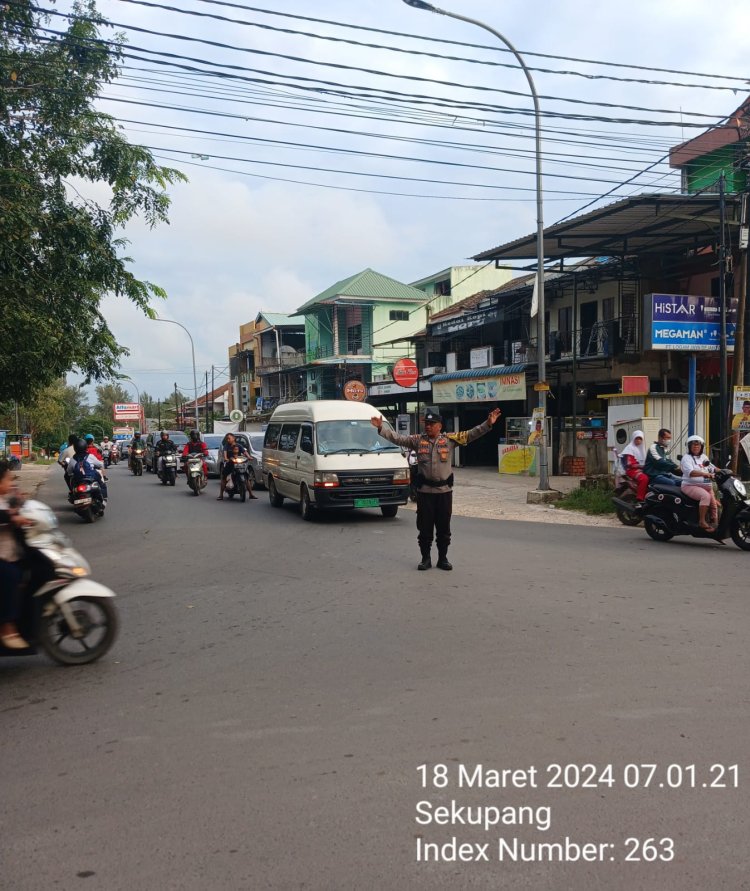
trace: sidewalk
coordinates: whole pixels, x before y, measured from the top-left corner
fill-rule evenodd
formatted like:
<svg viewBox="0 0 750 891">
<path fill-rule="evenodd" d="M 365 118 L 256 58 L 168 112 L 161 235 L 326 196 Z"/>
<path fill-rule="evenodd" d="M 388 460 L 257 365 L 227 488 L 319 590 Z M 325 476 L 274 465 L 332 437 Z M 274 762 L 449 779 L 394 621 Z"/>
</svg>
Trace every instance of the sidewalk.
<svg viewBox="0 0 750 891">
<path fill-rule="evenodd" d="M 38 490 L 50 473 L 63 473 L 57 463 L 46 465 L 38 465 L 31 463 L 24 463 L 21 470 L 14 472 L 14 477 L 20 491 L 26 498 L 35 498 Z"/>
<path fill-rule="evenodd" d="M 453 515 L 483 518 L 605 527 L 621 525 L 615 516 L 592 516 L 576 511 L 563 510 L 550 505 L 532 505 L 526 503 L 527 492 L 538 488 L 538 477 L 531 477 L 501 474 L 493 467 L 456 468 L 453 507 Z M 579 487 L 581 478 L 572 476 L 550 476 L 550 488 L 567 493 Z M 408 508 L 416 510 L 415 505 L 409 503 Z"/>
</svg>

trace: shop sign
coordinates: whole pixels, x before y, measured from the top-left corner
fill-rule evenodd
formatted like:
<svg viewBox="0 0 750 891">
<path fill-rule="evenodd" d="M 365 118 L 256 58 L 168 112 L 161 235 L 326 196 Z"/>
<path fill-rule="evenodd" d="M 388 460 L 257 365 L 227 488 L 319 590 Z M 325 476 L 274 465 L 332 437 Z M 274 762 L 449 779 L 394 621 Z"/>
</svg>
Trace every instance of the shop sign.
<svg viewBox="0 0 750 891">
<path fill-rule="evenodd" d="M 498 446 L 498 468 L 500 473 L 509 474 L 524 474 L 535 475 L 537 467 L 537 457 L 539 449 L 535 447 L 511 444 Z"/>
<path fill-rule="evenodd" d="M 431 336 L 440 336 L 486 325 L 498 321 L 501 316 L 501 310 L 497 307 L 487 309 L 465 314 L 457 318 L 443 321 L 427 326 Z"/>
<path fill-rule="evenodd" d="M 419 386 L 407 388 L 392 382 L 376 383 L 369 386 L 369 396 L 383 396 L 407 394 L 415 396 L 417 392 L 422 393 L 426 393 L 430 392 L 431 388 L 429 381 L 419 381 Z"/>
<path fill-rule="evenodd" d="M 366 395 L 366 390 L 365 386 L 361 381 L 355 380 L 350 380 L 345 383 L 343 390 L 345 398 L 351 401 L 364 402 Z"/>
<path fill-rule="evenodd" d="M 490 401 L 510 401 L 526 399 L 526 379 L 525 372 L 512 374 L 473 378 L 466 380 L 459 380 L 437 381 L 432 378 L 433 403 L 472 403 Z"/>
<path fill-rule="evenodd" d="M 406 358 L 402 358 L 395 363 L 393 369 L 393 380 L 399 385 L 403 387 L 412 387 L 418 382 L 419 373 L 417 365 L 412 359 Z"/>
<path fill-rule="evenodd" d="M 140 420 L 141 414 L 141 405 L 138 403 L 120 403 L 113 406 L 113 415 L 115 420 Z"/>
<path fill-rule="evenodd" d="M 721 309 L 719 297 L 661 294 L 650 294 L 644 296 L 644 348 L 655 350 L 678 350 L 700 352 L 720 350 Z M 727 298 L 727 348 L 733 351 L 737 308 L 737 298 Z"/>
</svg>

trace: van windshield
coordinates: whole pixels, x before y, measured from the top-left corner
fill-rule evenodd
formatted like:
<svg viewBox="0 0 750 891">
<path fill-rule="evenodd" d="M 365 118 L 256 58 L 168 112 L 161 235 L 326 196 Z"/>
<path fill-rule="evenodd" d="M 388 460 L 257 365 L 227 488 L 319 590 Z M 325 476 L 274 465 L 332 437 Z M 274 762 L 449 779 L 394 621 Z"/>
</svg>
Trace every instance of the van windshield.
<svg viewBox="0 0 750 891">
<path fill-rule="evenodd" d="M 317 432 L 317 446 L 318 454 L 324 455 L 338 453 L 362 452 L 373 453 L 400 451 L 399 447 L 379 436 L 376 429 L 372 425 L 369 420 L 359 419 L 357 420 L 339 420 L 318 422 L 316 426 Z"/>
</svg>

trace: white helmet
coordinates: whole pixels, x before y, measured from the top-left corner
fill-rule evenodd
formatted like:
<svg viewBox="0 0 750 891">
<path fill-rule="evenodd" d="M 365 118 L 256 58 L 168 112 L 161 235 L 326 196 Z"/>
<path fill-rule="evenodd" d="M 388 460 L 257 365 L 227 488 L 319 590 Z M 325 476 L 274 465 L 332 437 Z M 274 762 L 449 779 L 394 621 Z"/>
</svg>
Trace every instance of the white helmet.
<svg viewBox="0 0 750 891">
<path fill-rule="evenodd" d="M 705 446 L 705 440 L 699 435 L 695 434 L 688 437 L 686 442 L 688 449 L 691 444 L 695 442 L 700 442 L 701 446 Z"/>
</svg>

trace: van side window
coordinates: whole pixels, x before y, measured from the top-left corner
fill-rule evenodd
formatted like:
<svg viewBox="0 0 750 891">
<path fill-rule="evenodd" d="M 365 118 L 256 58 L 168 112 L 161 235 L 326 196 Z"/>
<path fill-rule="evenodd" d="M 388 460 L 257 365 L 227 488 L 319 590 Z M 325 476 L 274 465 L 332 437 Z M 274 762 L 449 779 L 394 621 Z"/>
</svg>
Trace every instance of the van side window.
<svg viewBox="0 0 750 891">
<path fill-rule="evenodd" d="M 314 451 L 312 427 L 306 424 L 302 426 L 301 431 L 300 447 L 302 451 L 312 455 Z"/>
<path fill-rule="evenodd" d="M 264 448 L 274 449 L 278 448 L 279 435 L 281 430 L 281 424 L 269 424 L 266 433 L 264 443 Z"/>
<path fill-rule="evenodd" d="M 279 450 L 287 452 L 295 452 L 300 431 L 300 424 L 284 424 L 279 439 Z"/>
</svg>

